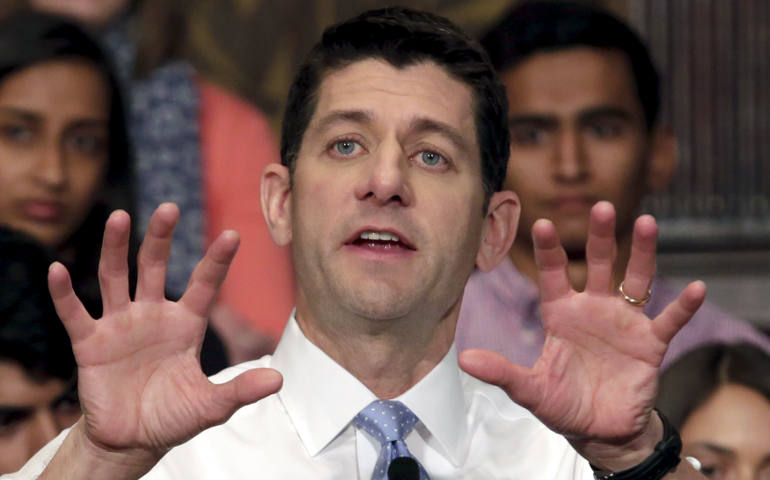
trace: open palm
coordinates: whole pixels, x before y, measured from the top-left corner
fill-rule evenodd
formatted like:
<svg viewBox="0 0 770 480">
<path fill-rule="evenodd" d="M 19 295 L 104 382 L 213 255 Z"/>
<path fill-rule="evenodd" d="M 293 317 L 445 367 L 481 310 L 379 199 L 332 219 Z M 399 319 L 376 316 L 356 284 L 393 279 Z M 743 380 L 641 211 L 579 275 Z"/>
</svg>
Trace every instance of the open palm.
<svg viewBox="0 0 770 480">
<path fill-rule="evenodd" d="M 129 295 L 127 258 L 130 220 L 124 211 L 113 212 L 106 225 L 99 267 L 99 278 L 104 311 L 103 318 L 96 320 L 91 318 L 74 292 L 66 268 L 54 263 L 49 273 L 49 287 L 58 313 L 69 333 L 78 366 L 78 390 L 83 410 L 86 435 L 96 445 L 112 451 L 137 450 L 151 453 L 158 458 L 170 448 L 187 440 L 206 428 L 223 422 L 238 408 L 277 391 L 281 383 L 280 375 L 271 370 L 261 369 L 249 371 L 222 385 L 213 385 L 200 370 L 199 355 L 208 313 L 238 246 L 238 235 L 234 232 L 224 232 L 211 246 L 196 268 L 181 299 L 177 303 L 165 299 L 164 286 L 172 236 L 179 214 L 175 204 L 162 204 L 152 216 L 138 258 L 137 290 L 133 301 Z"/>
<path fill-rule="evenodd" d="M 592 209 L 588 244 L 586 248 L 588 271 L 586 289 L 580 293 L 572 289 L 566 272 L 567 258 L 551 221 L 540 220 L 532 227 L 540 282 L 545 343 L 540 357 L 531 369 L 515 365 L 496 353 L 480 350 L 466 351 L 461 357 L 461 366 L 471 374 L 503 388 L 513 400 L 527 408 L 551 429 L 564 435 L 580 450 L 594 444 L 623 444 L 643 434 L 649 424 L 657 390 L 657 372 L 672 336 L 693 316 L 705 297 L 705 285 L 695 281 L 653 321 L 638 307 L 615 295 L 612 283 L 615 252 L 614 211 L 609 203 L 601 202 Z M 624 292 L 632 298 L 644 299 L 655 272 L 656 224 L 650 216 L 639 218 L 635 224 L 631 255 L 624 280 Z"/>
</svg>

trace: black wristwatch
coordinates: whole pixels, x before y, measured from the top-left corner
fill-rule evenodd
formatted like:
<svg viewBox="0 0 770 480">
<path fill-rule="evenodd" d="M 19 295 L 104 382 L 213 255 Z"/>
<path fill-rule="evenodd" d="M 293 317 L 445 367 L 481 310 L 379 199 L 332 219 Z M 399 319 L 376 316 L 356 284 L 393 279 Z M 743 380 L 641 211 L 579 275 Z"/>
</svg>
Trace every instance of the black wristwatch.
<svg viewBox="0 0 770 480">
<path fill-rule="evenodd" d="M 618 472 L 608 472 L 591 465 L 596 480 L 660 480 L 679 464 L 682 445 L 680 437 L 676 429 L 660 411 L 655 409 L 661 420 L 664 428 L 663 439 L 656 445 L 652 454 L 639 464 L 631 468 Z"/>
</svg>

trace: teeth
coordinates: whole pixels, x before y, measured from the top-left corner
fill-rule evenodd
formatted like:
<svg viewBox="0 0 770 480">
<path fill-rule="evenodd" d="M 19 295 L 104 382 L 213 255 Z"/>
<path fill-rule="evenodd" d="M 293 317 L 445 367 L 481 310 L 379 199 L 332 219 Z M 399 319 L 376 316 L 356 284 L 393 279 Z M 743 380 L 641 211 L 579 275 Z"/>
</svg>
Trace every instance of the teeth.
<svg viewBox="0 0 770 480">
<path fill-rule="evenodd" d="M 374 240 L 385 241 L 398 242 L 399 238 L 395 235 L 389 232 L 381 232 L 368 231 L 361 233 L 360 238 L 366 240 Z"/>
</svg>

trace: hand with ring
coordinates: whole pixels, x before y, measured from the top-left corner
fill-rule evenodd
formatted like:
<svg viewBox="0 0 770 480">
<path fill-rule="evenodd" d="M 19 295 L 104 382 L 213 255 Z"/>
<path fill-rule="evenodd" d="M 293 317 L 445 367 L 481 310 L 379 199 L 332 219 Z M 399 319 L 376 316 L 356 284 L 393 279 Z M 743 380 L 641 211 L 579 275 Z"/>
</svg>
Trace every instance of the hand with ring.
<svg viewBox="0 0 770 480">
<path fill-rule="evenodd" d="M 649 287 L 655 273 L 657 226 L 651 215 L 638 218 L 634 226 L 631 254 L 625 273 L 621 296 L 616 294 L 612 275 L 616 252 L 614 207 L 608 202 L 599 202 L 592 208 L 586 252 L 588 271 L 585 291 L 579 293 L 573 289 L 567 275 L 567 259 L 553 224 L 547 220 L 538 220 L 533 227 L 535 255 L 538 264 L 545 343 L 539 359 L 531 369 L 517 366 L 496 353 L 480 350 L 465 351 L 460 358 L 460 364 L 468 373 L 503 388 L 513 400 L 527 408 L 551 429 L 565 436 L 582 455 L 610 471 L 616 471 L 636 465 L 649 454 L 662 433 L 662 425 L 656 415 L 651 414 L 657 392 L 657 373 L 669 342 L 694 314 L 705 298 L 705 284 L 693 281 L 656 319 L 649 319 L 640 307 L 649 298 Z"/>
</svg>

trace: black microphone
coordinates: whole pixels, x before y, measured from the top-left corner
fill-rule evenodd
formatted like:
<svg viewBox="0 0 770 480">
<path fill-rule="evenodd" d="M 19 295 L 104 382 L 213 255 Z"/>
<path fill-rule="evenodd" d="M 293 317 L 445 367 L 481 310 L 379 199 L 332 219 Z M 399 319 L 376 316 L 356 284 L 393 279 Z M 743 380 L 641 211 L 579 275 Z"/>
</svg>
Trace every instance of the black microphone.
<svg viewBox="0 0 770 480">
<path fill-rule="evenodd" d="M 388 480 L 420 480 L 420 472 L 418 462 L 410 457 L 402 456 L 392 460 L 388 469 Z"/>
</svg>

